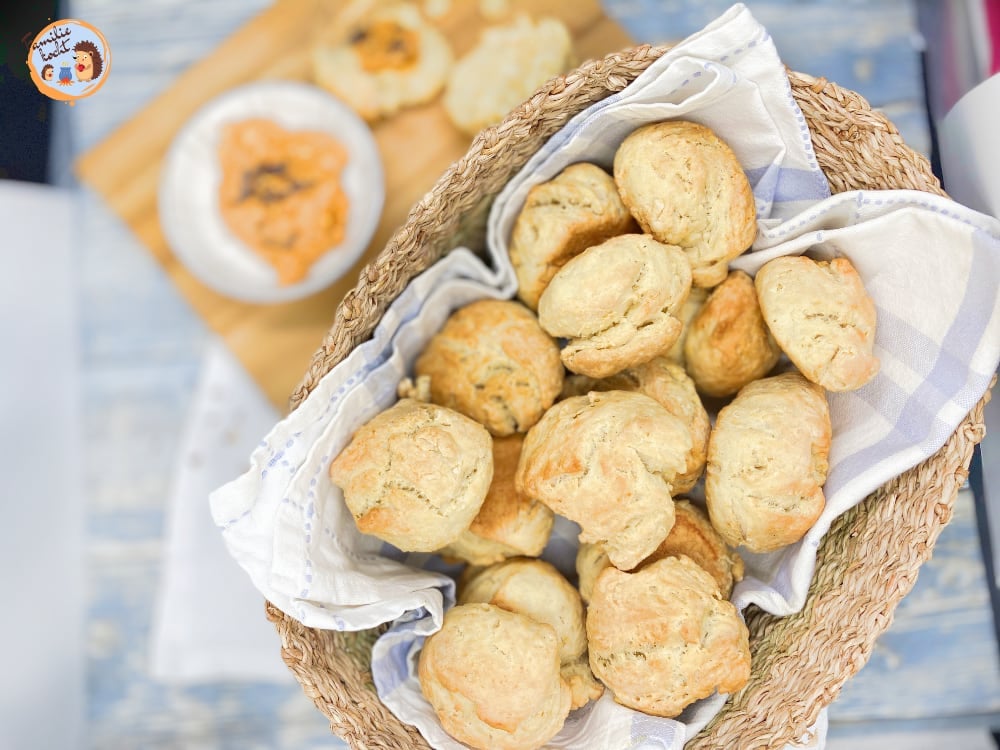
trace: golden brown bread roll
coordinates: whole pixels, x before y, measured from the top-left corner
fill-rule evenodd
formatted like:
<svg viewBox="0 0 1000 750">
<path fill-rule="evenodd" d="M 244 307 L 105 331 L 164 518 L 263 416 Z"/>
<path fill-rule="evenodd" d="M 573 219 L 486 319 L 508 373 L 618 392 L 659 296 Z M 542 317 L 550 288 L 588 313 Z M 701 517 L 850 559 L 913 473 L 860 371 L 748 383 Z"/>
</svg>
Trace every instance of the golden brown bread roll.
<svg viewBox="0 0 1000 750">
<path fill-rule="evenodd" d="M 765 376 L 777 364 L 781 353 L 762 316 L 753 281 L 746 273 L 737 270 L 731 272 L 723 282 L 713 290 L 690 324 L 685 345 L 685 367 L 700 392 L 713 397 L 724 397 L 734 394 L 747 383 Z"/>
<path fill-rule="evenodd" d="M 564 373 L 557 344 L 539 325 L 534 314 L 518 302 L 502 300 L 481 300 L 465 306 L 451 315 L 441 330 L 431 340 L 415 364 L 416 375 L 430 375 L 431 401 L 456 410 L 485 425 L 492 434 L 500 436 L 527 431 L 553 402 L 561 390 Z"/>
<path fill-rule="evenodd" d="M 822 486 L 826 479 L 832 431 L 825 391 L 797 373 L 790 372 L 750 383 L 742 389 L 732 402 L 720 411 L 710 438 L 706 476 L 706 501 L 712 524 L 727 542 L 757 552 L 769 552 L 799 540 L 815 522 L 826 505 Z"/>
<path fill-rule="evenodd" d="M 634 228 L 634 221 L 622 202 L 612 177 L 596 165 L 582 162 L 568 166 L 554 178 L 531 189 L 513 227 L 509 248 L 510 259 L 518 280 L 518 297 L 530 308 L 536 311 L 539 298 L 553 276 L 566 262 L 588 248 Z"/>
<path fill-rule="evenodd" d="M 587 646 L 584 609 L 579 593 L 549 562 L 524 558 L 509 560 L 489 567 L 480 572 L 463 587 L 458 599 L 459 604 L 478 602 L 486 603 L 528 616 L 553 627 L 560 642 L 560 657 L 563 675 L 573 694 L 572 708 L 577 708 L 603 694 L 603 688 L 590 673 L 585 657 Z"/>
<path fill-rule="evenodd" d="M 574 372 L 598 378 L 606 377 L 665 353 L 679 336 L 682 326 L 676 315 L 690 292 L 691 272 L 685 255 L 679 248 L 658 242 L 647 235 L 631 234 L 617 236 L 586 250 L 569 261 L 555 274 L 539 300 L 539 321 L 543 329 L 553 336 L 569 339 L 561 352 L 563 364 Z"/>
<path fill-rule="evenodd" d="M 723 597 L 729 599 L 735 582 L 742 580 L 745 566 L 741 557 L 728 546 L 711 524 L 705 512 L 686 499 L 675 499 L 675 522 L 671 531 L 655 551 L 641 562 L 633 571 L 639 570 L 665 557 L 686 555 L 713 577 Z M 596 577 L 611 563 L 599 545 L 580 544 L 576 560 L 579 592 L 584 602 L 589 602 Z"/>
<path fill-rule="evenodd" d="M 746 685 L 750 671 L 748 631 L 733 604 L 721 598 L 713 578 L 686 556 L 661 559 L 635 573 L 626 573 L 609 566 L 597 578 L 588 611 L 587 629 L 592 671 L 604 682 L 618 703 L 656 716 L 675 717 L 688 705 L 715 692 L 731 693 Z"/>
<path fill-rule="evenodd" d="M 704 471 L 710 428 L 709 417 L 696 391 L 695 384 L 681 366 L 669 361 L 664 357 L 658 357 L 643 364 L 634 366 L 608 378 L 595 379 L 580 375 L 572 375 L 566 378 L 562 393 L 563 397 L 583 395 L 591 391 L 623 390 L 642 393 L 654 399 L 686 425 L 690 431 L 692 448 L 686 459 L 685 470 L 674 478 L 671 484 L 673 494 L 691 491 Z"/>
<path fill-rule="evenodd" d="M 845 258 L 836 258 L 828 262 L 816 262 L 805 256 L 777 258 L 765 264 L 756 274 L 755 283 L 764 317 L 778 344 L 805 377 L 831 391 L 845 391 L 860 388 L 877 374 L 880 362 L 873 355 L 876 318 L 876 309 L 853 265 Z"/>
<path fill-rule="evenodd" d="M 677 474 L 684 471 L 691 446 L 689 429 L 653 399 L 637 392 L 611 391 L 566 399 L 552 407 L 526 437 L 516 478 L 518 489 L 581 525 L 581 541 L 603 543 L 613 563 L 627 569 L 637 564 L 661 542 L 675 522 L 670 484 Z"/>
<path fill-rule="evenodd" d="M 441 630 L 427 638 L 419 657 L 418 674 L 421 688 L 448 734 L 471 747 L 483 750 L 523 750 L 541 747 L 561 729 L 570 709 L 570 689 L 560 675 L 558 640 L 552 627 L 526 616 L 483 603 L 458 605 L 446 613 Z"/>
<path fill-rule="evenodd" d="M 457 539 L 439 551 L 441 555 L 458 558 L 474 565 L 490 565 L 511 557 L 522 555 L 536 557 L 541 554 L 550 536 L 555 515 L 547 506 L 518 492 L 514 481 L 524 436 L 516 434 L 493 439 L 493 479 L 480 511 L 471 524 Z"/>
<path fill-rule="evenodd" d="M 373 535 L 406 551 L 431 552 L 451 542 L 468 527 L 479 511 L 492 479 L 493 467 L 490 435 L 482 426 L 455 411 L 437 405 L 404 399 L 378 415 L 357 430 L 348 446 L 332 461 L 329 470 L 330 479 L 343 490 L 345 502 L 361 532 Z"/>
<path fill-rule="evenodd" d="M 753 193 L 741 166 L 730 148 L 707 127 L 687 121 L 669 121 L 645 125 L 635 130 L 622 142 L 614 158 L 614 177 L 623 201 L 644 231 L 660 241 L 683 248 L 691 264 L 694 286 L 711 287 L 722 282 L 727 274 L 729 261 L 752 246 L 757 231 Z"/>
</svg>

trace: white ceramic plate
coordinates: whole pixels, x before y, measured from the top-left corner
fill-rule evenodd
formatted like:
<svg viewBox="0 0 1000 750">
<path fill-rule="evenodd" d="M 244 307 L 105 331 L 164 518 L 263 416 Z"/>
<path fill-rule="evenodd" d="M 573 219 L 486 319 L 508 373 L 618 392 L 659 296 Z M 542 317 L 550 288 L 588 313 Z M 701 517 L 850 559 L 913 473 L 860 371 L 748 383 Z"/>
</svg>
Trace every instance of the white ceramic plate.
<svg viewBox="0 0 1000 750">
<path fill-rule="evenodd" d="M 162 229 L 175 255 L 199 280 L 220 293 L 246 302 L 273 303 L 294 300 L 321 290 L 343 275 L 365 250 L 379 222 L 384 196 L 384 177 L 377 147 L 368 126 L 346 105 L 314 86 L 290 81 L 260 82 L 234 89 L 214 99 L 197 112 L 178 134 L 167 154 L 159 188 L 159 216 Z M 329 133 L 345 146 L 349 160 L 340 178 L 350 204 L 345 237 L 314 263 L 305 279 L 292 285 L 279 285 L 276 271 L 229 230 L 220 214 L 218 197 L 222 174 L 217 152 L 223 124 L 255 117 L 264 117 L 289 130 L 315 130 Z"/>
</svg>

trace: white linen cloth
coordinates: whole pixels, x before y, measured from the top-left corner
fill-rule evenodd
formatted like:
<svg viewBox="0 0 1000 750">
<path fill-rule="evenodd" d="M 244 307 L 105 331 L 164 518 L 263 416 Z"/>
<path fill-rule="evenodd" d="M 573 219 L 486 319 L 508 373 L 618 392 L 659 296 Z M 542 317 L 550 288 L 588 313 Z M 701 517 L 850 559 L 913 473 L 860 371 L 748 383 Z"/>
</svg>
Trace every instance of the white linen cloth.
<svg viewBox="0 0 1000 750">
<path fill-rule="evenodd" d="M 769 555 L 745 555 L 748 575 L 733 594 L 738 608 L 753 602 L 778 615 L 801 608 L 814 565 L 816 546 L 832 520 L 883 482 L 935 452 L 983 393 L 1000 357 L 1000 313 L 996 288 L 1000 275 L 1000 223 L 943 199 L 917 192 L 853 192 L 832 197 L 814 157 L 808 132 L 771 39 L 746 8 L 739 5 L 653 63 L 629 88 L 588 108 L 555 135 L 497 197 L 488 227 L 489 265 L 459 248 L 413 281 L 382 319 L 373 336 L 327 374 L 299 409 L 276 426 L 251 458 L 251 470 L 212 495 L 213 514 L 231 552 L 264 594 L 290 615 L 315 628 L 359 629 L 394 620 L 394 626 L 376 642 L 371 663 L 380 699 L 403 720 L 415 724 L 436 748 L 463 747 L 444 733 L 419 689 L 414 668 L 422 637 L 438 629 L 445 609 L 453 603 L 453 584 L 429 555 L 405 555 L 357 531 L 340 493 L 327 479 L 327 467 L 358 427 L 395 401 L 396 384 L 409 372 L 420 350 L 453 310 L 477 298 L 509 298 L 516 288 L 505 241 L 528 189 L 578 160 L 608 165 L 621 138 L 643 123 L 670 118 L 692 119 L 713 128 L 733 148 L 753 185 L 761 230 L 754 251 L 732 264 L 752 273 L 771 256 L 806 252 L 817 258 L 845 255 L 855 264 L 879 310 L 876 353 L 883 365 L 878 377 L 859 391 L 829 396 L 834 433 L 825 513 L 801 542 Z M 551 747 L 622 748 L 680 748 L 722 705 L 719 695 L 694 705 L 677 720 L 659 719 L 620 707 L 607 696 L 573 713 Z M 558 523 L 544 557 L 570 573 L 576 544 L 574 525 Z"/>
<path fill-rule="evenodd" d="M 152 678 L 174 684 L 194 684 L 227 680 L 293 683 L 292 675 L 281 660 L 275 630 L 263 615 L 264 598 L 232 562 L 212 521 L 207 502 L 211 491 L 246 465 L 246 456 L 262 435 L 280 416 L 222 341 L 212 337 L 207 348 L 182 438 L 168 502 L 163 566 L 151 630 L 150 671 Z"/>
</svg>

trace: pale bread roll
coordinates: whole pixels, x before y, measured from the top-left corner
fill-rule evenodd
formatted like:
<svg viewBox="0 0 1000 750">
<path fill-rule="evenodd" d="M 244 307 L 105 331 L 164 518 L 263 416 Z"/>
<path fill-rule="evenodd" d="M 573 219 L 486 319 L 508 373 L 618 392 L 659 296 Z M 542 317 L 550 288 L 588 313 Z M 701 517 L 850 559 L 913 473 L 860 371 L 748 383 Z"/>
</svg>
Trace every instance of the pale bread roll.
<svg viewBox="0 0 1000 750">
<path fill-rule="evenodd" d="M 826 479 L 832 431 L 826 395 L 822 388 L 793 371 L 750 383 L 741 390 L 732 402 L 720 411 L 710 438 L 706 476 L 706 501 L 712 524 L 729 544 L 744 547 L 754 552 L 768 552 L 797 541 L 812 527 L 825 505 L 823 486 Z"/>
<path fill-rule="evenodd" d="M 707 127 L 687 121 L 668 121 L 641 126 L 624 139 L 614 158 L 614 177 L 623 201 L 645 232 L 661 242 L 682 247 L 691 263 L 694 286 L 711 288 L 725 280 L 729 261 L 752 246 L 757 231 L 753 193 L 741 166 L 730 148 Z"/>
<path fill-rule="evenodd" d="M 538 310 L 540 325 L 550 335 L 569 339 L 561 351 L 562 361 L 570 371 L 597 378 L 608 377 L 626 368 L 646 362 L 668 351 L 680 334 L 682 326 L 676 315 L 691 290 L 691 270 L 684 253 L 677 247 L 660 243 L 647 235 L 631 234 L 617 236 L 588 249 L 565 264 L 554 276 L 540 298 Z"/>
<path fill-rule="evenodd" d="M 816 262 L 805 256 L 777 258 L 765 264 L 756 275 L 755 284 L 766 323 L 778 344 L 805 377 L 831 391 L 845 391 L 857 389 L 874 378 L 879 369 L 879 361 L 873 354 L 877 310 L 854 266 L 845 258 Z"/>
<path fill-rule="evenodd" d="M 471 303 L 454 312 L 416 360 L 415 371 L 418 376 L 429 376 L 431 400 L 460 412 L 483 424 L 494 435 L 501 436 L 527 431 L 553 402 L 561 390 L 564 374 L 557 342 L 540 328 L 534 313 L 515 301 L 486 299 Z"/>
<path fill-rule="evenodd" d="M 604 544 L 613 563 L 626 569 L 636 565 L 664 539 L 675 521 L 670 487 L 674 477 L 685 470 L 687 455 L 691 450 L 690 432 L 684 423 L 651 398 L 638 393 L 611 391 L 566 399 L 553 406 L 526 437 L 516 478 L 519 490 L 549 506 L 554 511 L 582 525 L 580 540 Z"/>
<path fill-rule="evenodd" d="M 570 688 L 561 677 L 558 639 L 552 627 L 526 616 L 483 603 L 454 606 L 445 615 L 441 630 L 427 638 L 419 656 L 418 675 L 422 691 L 449 735 L 471 747 L 483 750 L 529 750 L 541 747 L 561 729 L 570 709 Z"/>
<path fill-rule="evenodd" d="M 669 534 L 653 553 L 646 558 L 632 571 L 639 570 L 665 557 L 686 555 L 713 577 L 724 599 L 729 599 L 735 582 L 742 580 L 745 567 L 742 558 L 728 546 L 711 524 L 709 518 L 701 508 L 685 499 L 675 499 L 675 523 Z M 612 563 L 599 545 L 581 544 L 578 550 L 576 561 L 579 592 L 584 602 L 589 602 L 597 576 Z"/>
<path fill-rule="evenodd" d="M 422 19 L 418 8 L 410 3 L 398 3 L 376 10 L 345 39 L 335 44 L 320 44 L 313 48 L 312 61 L 313 76 L 318 84 L 343 100 L 368 122 L 389 116 L 405 107 L 423 103 L 435 97 L 443 88 L 453 60 L 450 44 L 436 28 Z"/>
<path fill-rule="evenodd" d="M 669 361 L 664 357 L 658 357 L 646 363 L 629 368 L 608 378 L 595 379 L 579 375 L 570 375 L 564 382 L 562 396 L 566 397 L 586 394 L 591 391 L 625 390 L 642 393 L 654 399 L 675 416 L 682 420 L 690 431 L 692 448 L 687 457 L 685 470 L 676 476 L 671 483 L 672 494 L 691 491 L 704 471 L 710 428 L 709 416 L 696 391 L 695 384 L 682 367 Z"/>
<path fill-rule="evenodd" d="M 721 397 L 732 395 L 749 382 L 764 377 L 778 362 L 781 352 L 763 319 L 753 281 L 746 273 L 737 270 L 731 272 L 721 284 L 712 290 L 707 299 L 691 322 L 685 345 L 685 367 L 700 392 L 708 396 Z"/>
<path fill-rule="evenodd" d="M 553 627 L 560 642 L 560 657 L 563 676 L 573 693 L 572 708 L 577 708 L 603 694 L 603 687 L 594 679 L 584 658 L 587 648 L 584 607 L 578 591 L 547 561 L 521 558 L 493 565 L 480 572 L 464 586 L 458 598 L 459 604 L 478 602 L 491 604 L 513 612 L 523 614 Z"/>
<path fill-rule="evenodd" d="M 635 573 L 626 573 L 609 566 L 597 578 L 588 611 L 587 626 L 590 661 L 593 672 L 607 686 L 618 703 L 656 716 L 675 717 L 693 702 L 717 692 L 732 693 L 744 686 L 750 677 L 749 631 L 733 605 L 721 597 L 713 578 L 686 556 L 663 558 Z"/>
<path fill-rule="evenodd" d="M 448 116 L 457 127 L 469 135 L 474 135 L 487 126 L 498 122 L 546 81 L 566 71 L 573 62 L 572 40 L 569 32 L 561 22 L 552 18 L 542 18 L 535 21 L 522 14 L 507 24 L 488 27 L 474 48 L 454 65 L 448 77 L 443 103 Z"/>
<path fill-rule="evenodd" d="M 537 310 L 539 298 L 553 276 L 569 260 L 590 247 L 634 228 L 634 221 L 622 202 L 612 177 L 596 165 L 582 162 L 568 166 L 554 178 L 531 188 L 515 221 L 509 245 L 509 255 L 518 280 L 518 298 L 533 310 Z"/>
<path fill-rule="evenodd" d="M 490 435 L 481 425 L 450 409 L 404 398 L 362 426 L 329 467 L 329 475 L 334 484 L 343 489 L 344 499 L 360 531 L 373 535 L 405 551 L 431 552 L 453 541 L 468 527 L 479 511 L 491 482 L 493 467 Z"/>
<path fill-rule="evenodd" d="M 555 516 L 547 506 L 518 492 L 514 480 L 524 437 L 520 434 L 493 439 L 493 479 L 480 511 L 469 527 L 456 540 L 439 551 L 441 555 L 460 559 L 474 565 L 490 565 L 511 557 L 522 555 L 536 557 L 541 554 L 550 536 Z"/>
</svg>

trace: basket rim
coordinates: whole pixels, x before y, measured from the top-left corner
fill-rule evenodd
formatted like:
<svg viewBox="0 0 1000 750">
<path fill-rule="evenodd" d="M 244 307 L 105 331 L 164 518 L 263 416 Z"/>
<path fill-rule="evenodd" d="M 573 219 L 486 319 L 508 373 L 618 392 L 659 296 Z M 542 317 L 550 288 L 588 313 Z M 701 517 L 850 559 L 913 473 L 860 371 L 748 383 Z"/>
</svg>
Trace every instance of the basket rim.
<svg viewBox="0 0 1000 750">
<path fill-rule="evenodd" d="M 982 408 L 990 396 L 989 389 L 937 455 L 888 483 L 838 519 L 823 539 L 806 604 L 800 612 L 779 619 L 751 606 L 746 615 L 755 642 L 751 682 L 727 701 L 723 709 L 686 747 L 699 749 L 726 746 L 781 747 L 802 737 L 848 679 L 867 662 L 876 638 L 891 624 L 894 607 L 911 588 L 921 564 L 930 557 L 936 537 L 950 518 L 955 496 L 966 475 L 973 448 L 983 436 Z M 512 140 L 529 138 L 561 118 L 546 118 L 569 101 L 580 105 L 565 120 L 590 103 L 622 89 L 671 46 L 643 44 L 590 61 L 570 73 L 550 80 L 501 122 L 477 134 L 465 156 L 453 163 L 409 212 L 406 220 L 372 262 L 361 271 L 357 284 L 338 306 L 332 325 L 289 402 L 295 409 L 327 371 L 370 335 L 384 311 L 409 280 L 441 256 L 428 247 L 440 212 L 455 208 L 448 203 L 456 186 L 476 181 Z M 822 78 L 787 70 L 791 90 L 807 118 L 818 160 L 835 193 L 843 191 L 851 178 L 875 188 L 884 183 L 944 195 L 925 158 L 905 145 L 895 126 L 857 93 Z M 359 635 L 309 629 L 268 603 L 267 613 L 281 636 L 283 657 L 303 688 L 341 736 L 357 747 L 429 747 L 415 729 L 399 721 L 374 696 L 363 639 L 373 639 L 376 629 Z M 909 541 L 913 548 L 887 569 L 888 580 L 873 582 L 860 552 Z M 832 154 L 839 148 L 854 150 L 885 168 L 846 176 Z M 869 608 L 846 633 L 830 627 L 832 614 L 851 608 L 859 595 Z M 398 272 L 407 264 L 404 283 Z"/>
</svg>

